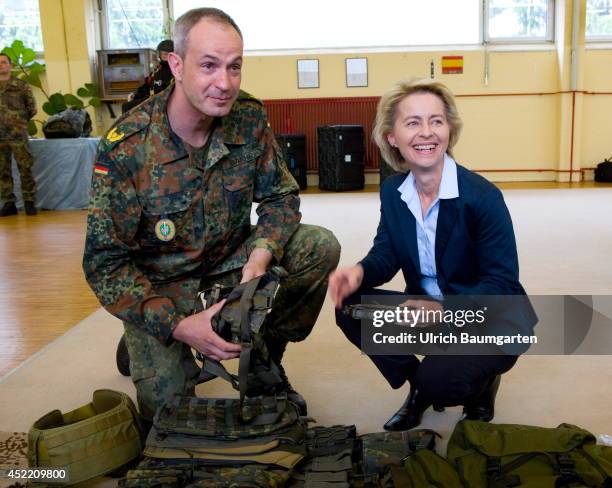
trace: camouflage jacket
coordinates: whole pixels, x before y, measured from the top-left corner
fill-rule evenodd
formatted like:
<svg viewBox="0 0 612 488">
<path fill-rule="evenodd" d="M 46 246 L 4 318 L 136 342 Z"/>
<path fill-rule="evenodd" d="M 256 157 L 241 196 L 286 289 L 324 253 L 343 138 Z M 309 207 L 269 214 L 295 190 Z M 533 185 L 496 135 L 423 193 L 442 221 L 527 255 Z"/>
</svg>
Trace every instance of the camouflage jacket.
<svg viewBox="0 0 612 488">
<path fill-rule="evenodd" d="M 12 76 L 8 81 L 0 81 L 0 140 L 4 140 L 27 139 L 28 135 L 27 128 L 28 121 L 37 113 L 36 104 L 30 86 L 25 82 Z"/>
<path fill-rule="evenodd" d="M 86 278 L 102 304 L 113 315 L 144 330 L 164 343 L 170 340 L 173 327 L 192 312 L 201 277 L 239 268 L 246 262 L 249 253 L 256 247 L 268 249 L 277 261 L 281 259 L 284 246 L 297 228 L 300 222 L 298 187 L 286 166 L 269 125 L 261 102 L 242 92 L 227 116 L 216 120 L 209 141 L 208 150 L 187 151 L 181 140 L 170 128 L 166 108 L 173 85 L 120 119 L 100 142 L 94 167 L 83 264 Z M 250 214 L 252 202 L 258 202 L 256 231 L 251 232 Z"/>
</svg>

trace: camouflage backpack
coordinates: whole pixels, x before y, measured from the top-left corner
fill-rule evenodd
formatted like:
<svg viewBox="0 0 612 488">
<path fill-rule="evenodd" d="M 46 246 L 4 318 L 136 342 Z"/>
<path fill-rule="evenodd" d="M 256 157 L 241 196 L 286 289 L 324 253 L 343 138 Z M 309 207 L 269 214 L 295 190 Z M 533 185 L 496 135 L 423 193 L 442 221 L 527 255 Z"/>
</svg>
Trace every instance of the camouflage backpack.
<svg viewBox="0 0 612 488">
<path fill-rule="evenodd" d="M 88 112 L 83 109 L 77 109 L 69 108 L 65 110 L 49 117 L 44 123 L 42 128 L 44 134 L 47 139 L 58 138 L 70 138 L 87 137 L 91 134 L 92 128 L 92 123 Z"/>
</svg>

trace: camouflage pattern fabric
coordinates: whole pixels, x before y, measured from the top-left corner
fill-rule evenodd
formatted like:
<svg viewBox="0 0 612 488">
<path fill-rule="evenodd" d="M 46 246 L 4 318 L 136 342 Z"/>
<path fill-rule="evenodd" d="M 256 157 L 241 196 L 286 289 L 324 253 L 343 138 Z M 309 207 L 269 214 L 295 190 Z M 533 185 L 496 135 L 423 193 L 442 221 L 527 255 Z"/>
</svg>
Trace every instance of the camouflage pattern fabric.
<svg viewBox="0 0 612 488">
<path fill-rule="evenodd" d="M 382 474 L 391 466 L 402 466 L 405 459 L 416 451 L 423 449 L 427 449 L 432 450 L 435 445 L 435 439 L 438 434 L 432 430 L 424 429 L 414 429 L 409 431 L 393 432 L 384 432 L 368 434 L 361 436 L 362 448 L 362 467 L 364 475 Z"/>
<path fill-rule="evenodd" d="M 15 157 L 21 178 L 22 188 L 22 194 L 24 201 L 35 202 L 35 184 L 31 171 L 33 160 L 26 146 L 28 138 L 27 126 L 28 122 L 36 113 L 36 103 L 29 84 L 12 76 L 9 80 L 0 81 L 0 197 L 4 203 L 15 201 L 11 169 L 11 153 Z"/>
<path fill-rule="evenodd" d="M 36 103 L 29 85 L 24 81 L 12 77 L 8 80 L 4 81 L 0 81 L 0 141 L 24 141 L 28 139 L 27 125 L 29 120 L 33 118 L 37 111 L 36 107 Z"/>
<path fill-rule="evenodd" d="M 170 86 L 121 118 L 100 142 L 93 176 L 83 265 L 87 280 L 104 307 L 124 322 L 133 378 L 147 419 L 173 393 L 189 393 L 199 371 L 183 345 L 170 345 L 173 328 L 193 310 L 195 298 L 204 276 L 213 283 L 219 275 L 231 280 L 240 279 L 240 270 L 254 248 L 270 250 L 275 260 L 289 272 L 284 293 L 279 291 L 270 320 L 270 333 L 287 340 L 303 340 L 313 327 L 326 293 L 328 272 L 335 268 L 339 257 L 339 244 L 331 232 L 315 226 L 300 226 L 298 187 L 287 168 L 269 125 L 261 102 L 242 91 L 228 115 L 216 120 L 207 147 L 188 152 L 180 139 L 170 128 L 166 111 L 168 99 L 174 87 Z M 258 222 L 251 231 L 250 213 L 253 201 L 257 203 Z"/>
<path fill-rule="evenodd" d="M 159 408 L 155 416 L 154 423 L 157 430 L 166 434 L 187 434 L 216 439 L 236 440 L 241 438 L 260 437 L 283 431 L 298 422 L 298 413 L 294 404 L 286 400 L 286 396 L 279 395 L 278 397 L 264 397 L 246 398 L 242 409 L 251 410 L 251 422 L 243 422 L 241 412 L 241 405 L 237 399 L 175 396 Z M 258 420 L 261 415 L 266 421 Z"/>
<path fill-rule="evenodd" d="M 286 246 L 281 265 L 289 274 L 282 282 L 274 301 L 273 308 L 265 322 L 267 340 L 280 338 L 286 341 L 299 341 L 305 339 L 313 328 L 325 298 L 328 273 L 336 267 L 339 257 L 339 245 L 331 232 L 316 226 L 301 224 Z M 159 406 L 175 393 L 191 395 L 197 383 L 201 368 L 197 365 L 189 348 L 180 342 L 167 347 L 152 336 L 134 325 L 124 322 L 126 341 L 130 358 L 130 372 L 135 385 L 142 415 L 150 420 Z M 240 282 L 241 268 L 215 276 L 205 277 L 202 284 L 203 289 L 209 288 L 216 283 L 232 288 Z"/>
<path fill-rule="evenodd" d="M 36 197 L 36 186 L 32 173 L 33 159 L 27 147 L 27 139 L 24 140 L 6 141 L 0 140 L 0 198 L 3 203 L 11 202 L 15 202 L 16 198 L 13 191 L 14 186 L 13 183 L 11 163 L 11 154 L 14 156 L 20 176 L 23 201 L 34 202 Z"/>
<path fill-rule="evenodd" d="M 145 459 L 136 469 L 130 470 L 125 478 L 119 481 L 118 486 L 122 488 L 239 488 L 279 488 L 285 486 L 289 474 L 287 470 L 275 469 L 262 465 L 247 465 L 236 467 L 213 467 L 199 466 L 192 463 L 185 463 L 169 465 L 164 461 Z"/>
</svg>

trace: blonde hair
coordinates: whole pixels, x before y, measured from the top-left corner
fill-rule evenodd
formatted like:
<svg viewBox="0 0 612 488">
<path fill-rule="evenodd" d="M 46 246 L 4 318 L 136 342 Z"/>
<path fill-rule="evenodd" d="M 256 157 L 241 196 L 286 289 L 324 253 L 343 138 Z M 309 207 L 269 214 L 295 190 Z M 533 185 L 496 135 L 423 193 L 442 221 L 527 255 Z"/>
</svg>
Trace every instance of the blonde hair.
<svg viewBox="0 0 612 488">
<path fill-rule="evenodd" d="M 380 150 L 383 158 L 393 169 L 400 171 L 406 171 L 406 162 L 398 149 L 394 147 L 388 142 L 387 137 L 392 131 L 394 126 L 398 104 L 409 95 L 416 93 L 430 93 L 438 97 L 444 103 L 446 119 L 449 125 L 449 141 L 447 152 L 452 158 L 452 149 L 458 141 L 463 124 L 458 112 L 453 94 L 444 84 L 426 79 L 411 78 L 401 80 L 385 93 L 381 97 L 377 107 L 376 121 L 373 131 L 373 138 Z"/>
</svg>

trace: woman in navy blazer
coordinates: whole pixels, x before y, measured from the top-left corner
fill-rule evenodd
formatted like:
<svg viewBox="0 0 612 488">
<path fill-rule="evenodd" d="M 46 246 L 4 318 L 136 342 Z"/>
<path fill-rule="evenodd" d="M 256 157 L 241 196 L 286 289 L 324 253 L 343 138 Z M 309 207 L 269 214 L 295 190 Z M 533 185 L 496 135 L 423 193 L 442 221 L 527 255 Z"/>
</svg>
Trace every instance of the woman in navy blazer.
<svg viewBox="0 0 612 488">
<path fill-rule="evenodd" d="M 378 106 L 374 137 L 384 159 L 402 174 L 388 178 L 381 186 L 381 218 L 373 246 L 364 259 L 352 267 L 338 269 L 330 277 L 330 293 L 337 307 L 336 320 L 345 334 L 357 347 L 361 346 L 361 323 L 340 311 L 343 305 L 360 303 L 363 295 L 399 295 L 399 293 L 374 288 L 391 280 L 400 269 L 407 284 L 404 293 L 414 298 L 401 297 L 403 306 L 443 313 L 449 306 L 450 296 L 488 296 L 494 309 L 497 296 L 520 296 L 520 306 L 498 307 L 495 323 L 498 333 L 530 335 L 537 320 L 518 278 L 518 259 L 512 223 L 501 193 L 495 186 L 482 177 L 457 164 L 452 157 L 452 150 L 459 137 L 462 125 L 452 93 L 443 84 L 426 80 L 403 80 L 382 96 Z M 400 388 L 407 380 L 411 386 L 408 398 L 383 427 L 388 430 L 405 430 L 420 424 L 423 413 L 431 404 L 439 411 L 445 406 L 464 405 L 464 418 L 488 421 L 494 417 L 494 402 L 501 375 L 511 369 L 524 348 L 505 350 L 490 344 L 481 347 L 477 355 L 451 346 L 446 355 L 427 355 L 421 362 L 413 355 L 369 355 L 393 388 Z"/>
</svg>

